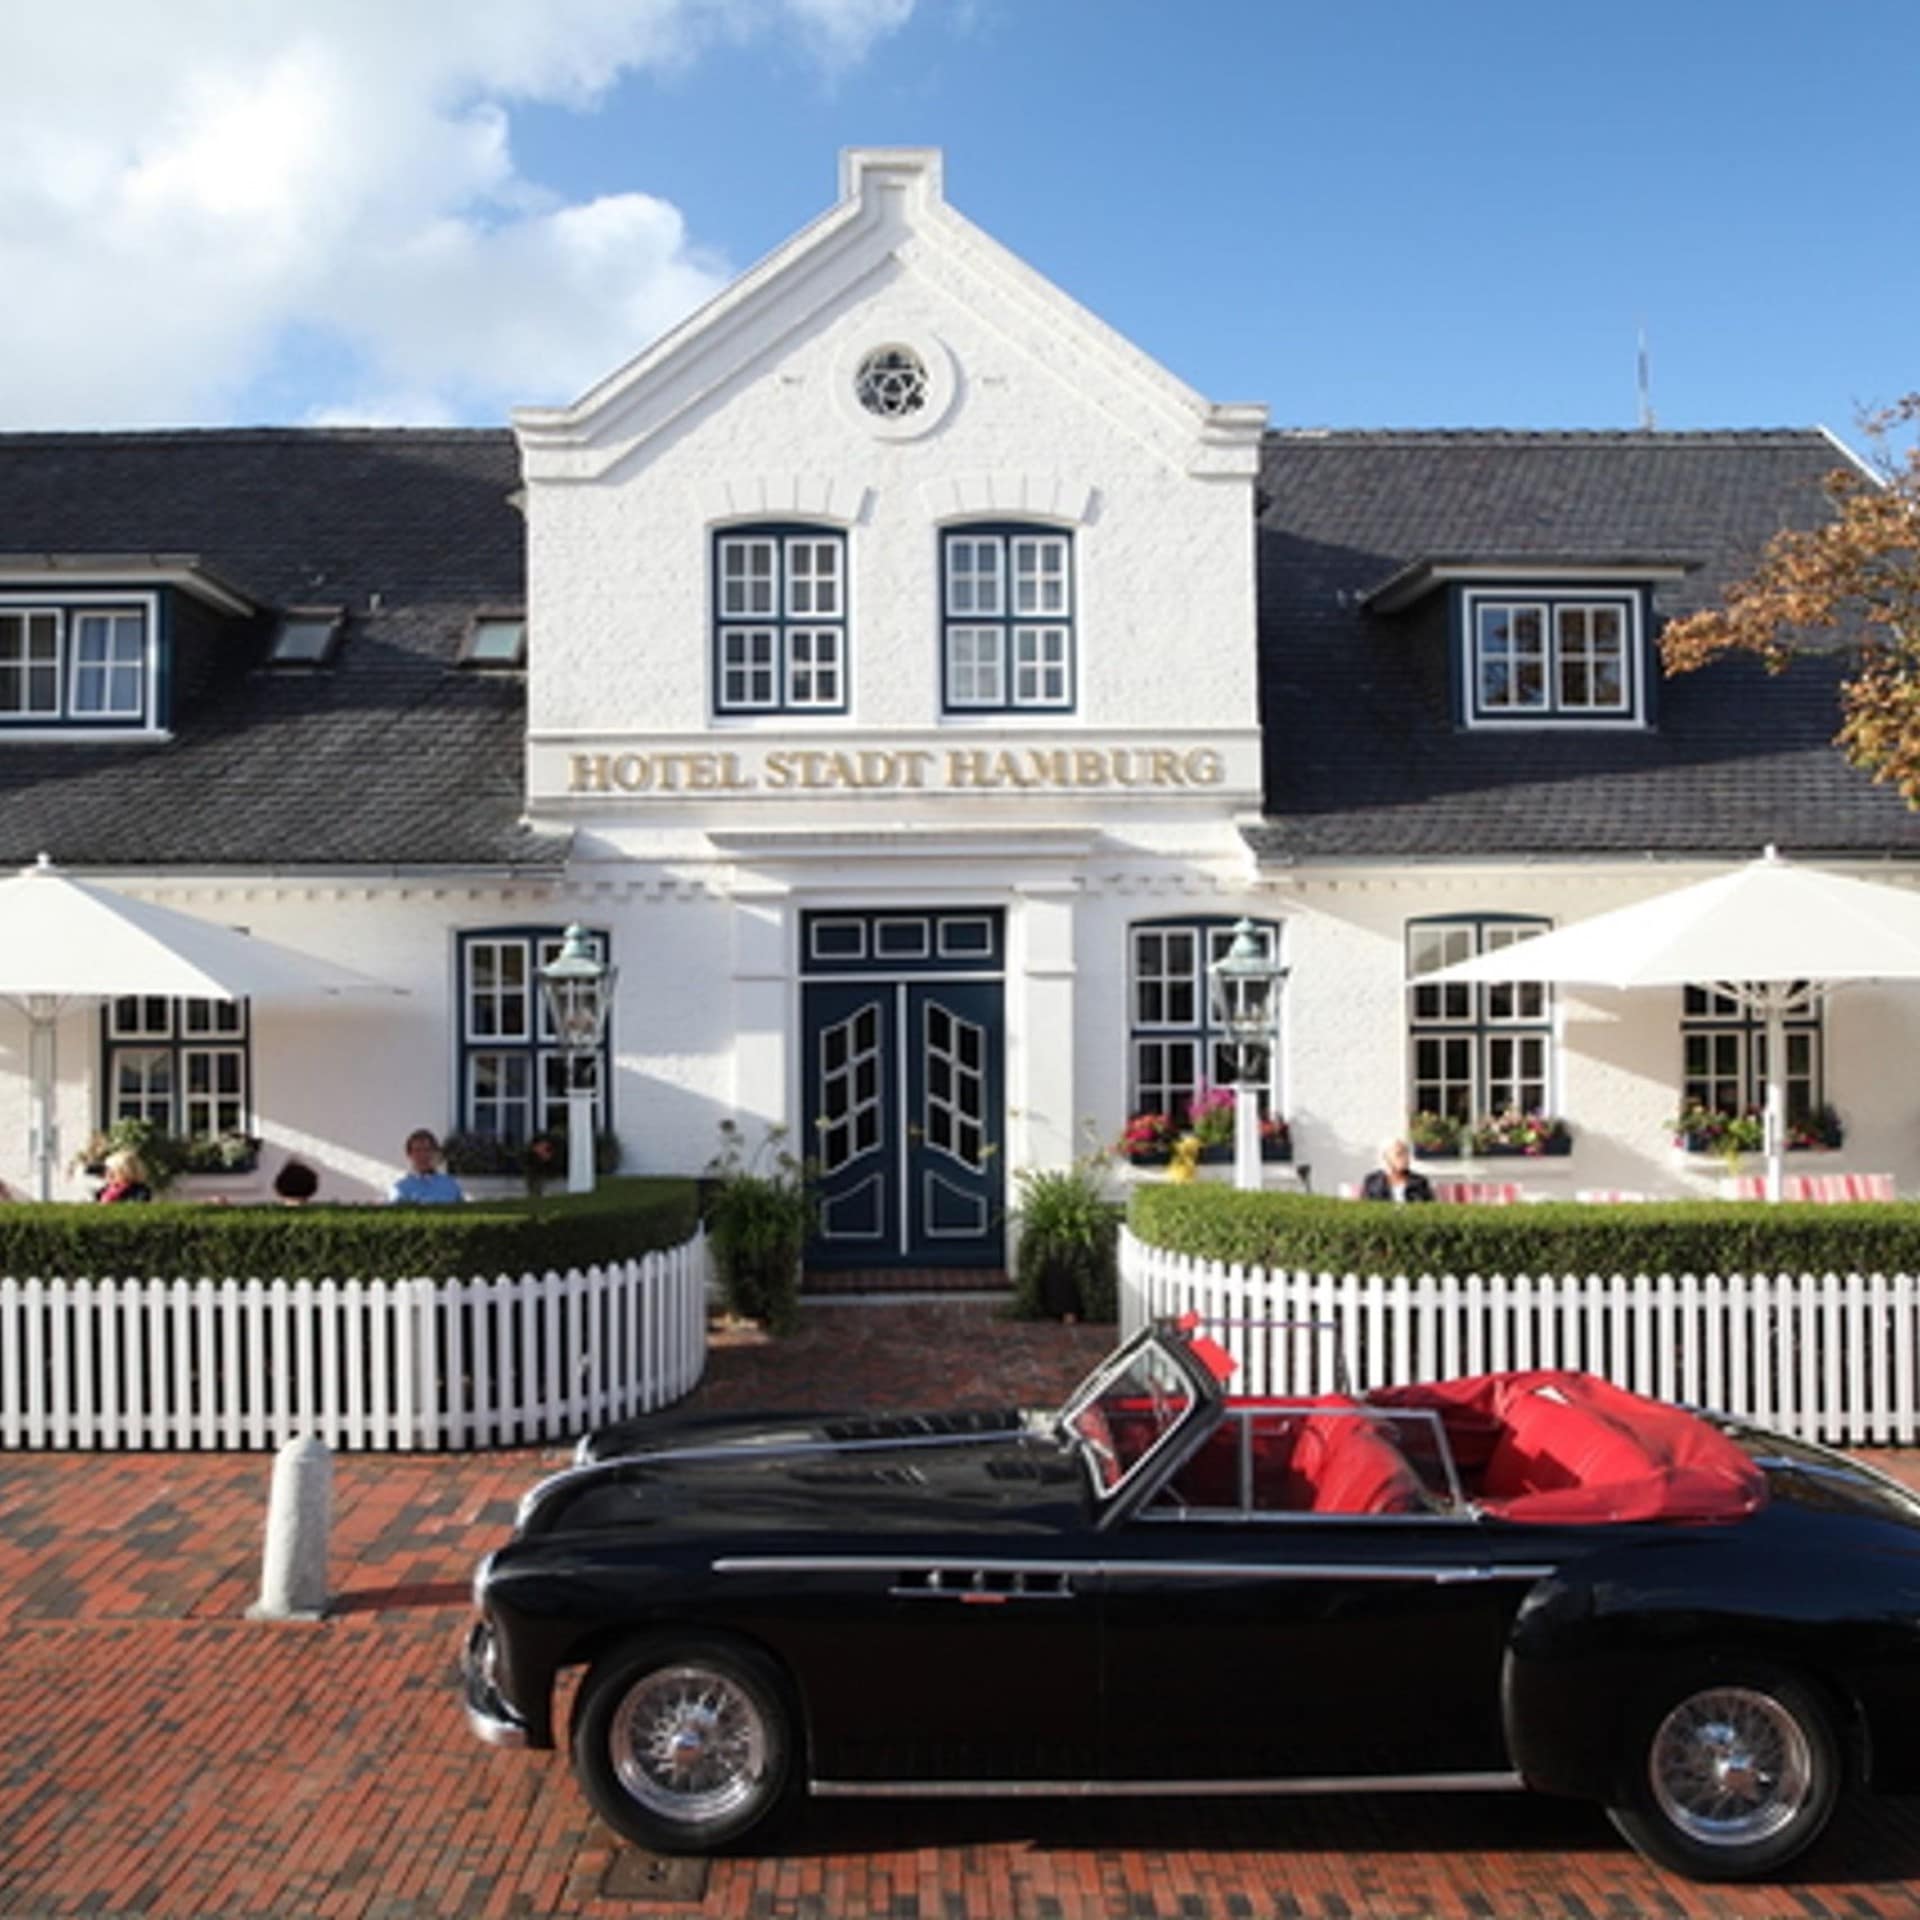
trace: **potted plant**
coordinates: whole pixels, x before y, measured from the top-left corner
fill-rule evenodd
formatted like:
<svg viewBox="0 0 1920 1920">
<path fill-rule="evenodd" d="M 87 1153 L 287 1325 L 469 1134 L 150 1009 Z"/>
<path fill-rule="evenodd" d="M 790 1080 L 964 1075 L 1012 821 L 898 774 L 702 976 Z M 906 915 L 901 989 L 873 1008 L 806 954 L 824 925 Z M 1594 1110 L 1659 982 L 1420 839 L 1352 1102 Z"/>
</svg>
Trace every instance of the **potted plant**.
<svg viewBox="0 0 1920 1920">
<path fill-rule="evenodd" d="M 1824 1104 L 1788 1124 L 1786 1144 L 1787 1150 L 1834 1150 L 1843 1146 L 1845 1137 L 1844 1122 L 1834 1107 Z"/>
<path fill-rule="evenodd" d="M 1222 1164 L 1232 1159 L 1235 1128 L 1236 1096 L 1233 1089 L 1201 1083 L 1189 1104 L 1186 1130 L 1199 1144 L 1198 1158 L 1201 1164 Z"/>
<path fill-rule="evenodd" d="M 1690 1153 L 1715 1155 L 1733 1164 L 1742 1152 L 1760 1151 L 1764 1146 L 1765 1130 L 1761 1117 L 1751 1110 L 1737 1114 L 1711 1108 L 1696 1099 L 1687 1099 L 1667 1124 L 1675 1147 Z"/>
<path fill-rule="evenodd" d="M 761 1321 L 772 1334 L 790 1333 L 797 1322 L 799 1288 L 805 1248 L 815 1226 L 816 1208 L 807 1165 L 784 1148 L 786 1128 L 772 1125 L 750 1153 L 739 1125 L 729 1119 L 721 1123 L 722 1148 L 707 1167 L 706 1221 L 715 1269 L 730 1310 L 741 1317 Z"/>
<path fill-rule="evenodd" d="M 1407 1141 L 1414 1157 L 1423 1159 L 1458 1156 L 1462 1147 L 1464 1124 L 1451 1115 L 1423 1110 L 1412 1114 L 1407 1125 Z"/>
<path fill-rule="evenodd" d="M 1015 1174 L 1019 1236 L 1015 1272 L 1016 1312 L 1030 1318 L 1110 1320 L 1117 1316 L 1118 1279 L 1117 1254 L 1119 1211 L 1104 1194 L 1104 1155 L 1092 1154 L 1063 1169 L 1022 1169 Z"/>
<path fill-rule="evenodd" d="M 1171 1156 L 1179 1132 L 1170 1116 L 1161 1112 L 1143 1111 L 1128 1118 L 1115 1147 L 1122 1157 L 1136 1165 L 1166 1165 Z"/>
<path fill-rule="evenodd" d="M 1484 1119 L 1471 1130 L 1471 1145 L 1474 1155 L 1491 1157 L 1514 1156 L 1563 1156 L 1571 1152 L 1572 1137 L 1564 1121 L 1556 1117 L 1510 1109 Z"/>
</svg>

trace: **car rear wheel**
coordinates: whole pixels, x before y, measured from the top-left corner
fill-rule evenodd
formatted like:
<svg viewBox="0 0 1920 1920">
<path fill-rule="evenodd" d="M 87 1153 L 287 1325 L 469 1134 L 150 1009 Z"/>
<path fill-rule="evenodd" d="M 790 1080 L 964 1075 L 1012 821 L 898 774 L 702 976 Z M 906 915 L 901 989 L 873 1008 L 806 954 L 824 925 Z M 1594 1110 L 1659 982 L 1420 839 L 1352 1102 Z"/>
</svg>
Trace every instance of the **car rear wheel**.
<svg viewBox="0 0 1920 1920">
<path fill-rule="evenodd" d="M 1609 1810 L 1617 1827 L 1648 1859 L 1697 1879 L 1744 1879 L 1776 1871 L 1814 1842 L 1831 1817 L 1843 1770 L 1830 1715 L 1814 1688 L 1790 1675 L 1763 1668 L 1744 1668 L 1696 1678 L 1656 1696 L 1634 1722 L 1625 1801 Z"/>
<path fill-rule="evenodd" d="M 745 1646 L 688 1636 L 631 1643 L 596 1661 L 583 1683 L 574 1713 L 571 1746 L 575 1772 L 597 1813 L 626 1838 L 658 1851 L 697 1853 L 746 1834 L 772 1811 L 785 1792 L 793 1749 L 791 1720 L 777 1675 L 766 1660 Z"/>
</svg>

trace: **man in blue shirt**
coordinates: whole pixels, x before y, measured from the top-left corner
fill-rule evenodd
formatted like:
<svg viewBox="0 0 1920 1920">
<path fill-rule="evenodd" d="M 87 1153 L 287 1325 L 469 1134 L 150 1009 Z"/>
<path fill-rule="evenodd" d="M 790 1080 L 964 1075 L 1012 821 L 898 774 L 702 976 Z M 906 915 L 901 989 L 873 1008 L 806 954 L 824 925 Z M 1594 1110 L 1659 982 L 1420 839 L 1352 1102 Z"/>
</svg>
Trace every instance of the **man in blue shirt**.
<svg viewBox="0 0 1920 1920">
<path fill-rule="evenodd" d="M 389 1198 L 395 1203 L 438 1204 L 463 1202 L 465 1196 L 457 1180 L 439 1168 L 440 1148 L 434 1132 L 418 1128 L 407 1137 L 404 1150 L 411 1170 L 393 1182 Z"/>
</svg>

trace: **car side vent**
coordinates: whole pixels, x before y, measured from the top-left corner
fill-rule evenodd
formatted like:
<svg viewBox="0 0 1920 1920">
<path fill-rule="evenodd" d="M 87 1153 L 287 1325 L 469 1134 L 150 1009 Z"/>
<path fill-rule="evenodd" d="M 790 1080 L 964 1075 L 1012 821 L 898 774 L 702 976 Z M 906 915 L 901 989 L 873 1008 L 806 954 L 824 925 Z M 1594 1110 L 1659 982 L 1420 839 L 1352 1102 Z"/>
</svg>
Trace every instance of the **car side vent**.
<svg viewBox="0 0 1920 1920">
<path fill-rule="evenodd" d="M 1071 1575 L 1065 1571 L 1038 1571 L 953 1567 L 902 1571 L 889 1589 L 891 1597 L 980 1604 L 1059 1600 L 1073 1597 Z"/>
<path fill-rule="evenodd" d="M 925 1476 L 916 1466 L 875 1462 L 794 1467 L 791 1478 L 809 1485 L 849 1485 L 905 1487 L 923 1487 L 928 1484 Z"/>
<path fill-rule="evenodd" d="M 824 1422 L 822 1431 L 834 1441 L 862 1441 L 927 1438 L 1012 1431 L 1021 1424 L 1018 1413 L 1004 1408 L 920 1414 L 847 1418 Z"/>
</svg>

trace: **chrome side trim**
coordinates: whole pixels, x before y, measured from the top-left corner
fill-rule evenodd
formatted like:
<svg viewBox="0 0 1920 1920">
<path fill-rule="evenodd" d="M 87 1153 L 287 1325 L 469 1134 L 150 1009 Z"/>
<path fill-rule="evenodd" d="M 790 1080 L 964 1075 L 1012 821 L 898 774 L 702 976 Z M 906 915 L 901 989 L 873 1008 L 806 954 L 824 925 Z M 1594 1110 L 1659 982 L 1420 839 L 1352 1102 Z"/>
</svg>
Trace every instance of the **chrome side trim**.
<svg viewBox="0 0 1920 1920">
<path fill-rule="evenodd" d="M 1441 1584 L 1537 1580 L 1558 1571 L 1554 1564 L 1499 1565 L 1451 1562 L 1393 1566 L 1359 1563 L 1299 1562 L 1281 1566 L 1239 1564 L 1234 1562 L 1060 1561 L 906 1555 L 726 1556 L 710 1563 L 715 1574 L 744 1573 L 975 1572 L 1095 1576 L 1119 1581 L 1127 1578 L 1268 1581 L 1341 1580 Z"/>
<path fill-rule="evenodd" d="M 1016 1781 L 882 1782 L 811 1780 L 808 1793 L 821 1798 L 976 1798 L 1179 1796 L 1261 1796 L 1423 1792 L 1465 1793 L 1525 1791 L 1526 1783 L 1517 1772 L 1468 1772 L 1421 1775 L 1371 1775 L 1232 1780 Z"/>
</svg>

